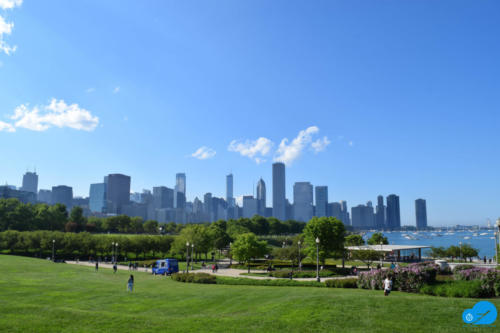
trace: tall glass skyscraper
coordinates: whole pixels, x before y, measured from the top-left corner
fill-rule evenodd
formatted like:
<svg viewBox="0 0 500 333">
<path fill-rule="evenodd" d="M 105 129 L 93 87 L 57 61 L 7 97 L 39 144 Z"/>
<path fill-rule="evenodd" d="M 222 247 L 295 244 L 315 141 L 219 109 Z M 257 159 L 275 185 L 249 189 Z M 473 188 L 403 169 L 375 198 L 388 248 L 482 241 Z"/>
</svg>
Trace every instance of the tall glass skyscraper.
<svg viewBox="0 0 500 333">
<path fill-rule="evenodd" d="M 319 217 L 323 217 L 327 216 L 328 210 L 328 187 L 326 186 L 316 186 L 315 189 L 315 194 L 316 212 L 315 216 Z"/>
<path fill-rule="evenodd" d="M 313 186 L 308 182 L 296 182 L 293 188 L 294 200 L 293 207 L 294 215 L 294 219 L 298 221 L 307 222 L 312 218 L 313 214 Z"/>
<path fill-rule="evenodd" d="M 280 220 L 286 220 L 286 194 L 285 171 L 285 164 L 281 162 L 277 162 L 272 165 L 273 187 L 273 216 Z"/>
<path fill-rule="evenodd" d="M 107 205 L 107 209 L 108 213 L 115 214 L 122 214 L 122 210 L 123 206 L 129 204 L 130 198 L 130 193 L 131 177 L 121 174 L 109 174 L 105 179 L 105 183 L 107 184 L 106 191 Z"/>
<path fill-rule="evenodd" d="M 51 199 L 52 204 L 58 204 L 56 203 L 64 204 L 68 210 L 72 207 L 73 193 L 72 187 L 67 186 L 63 185 L 59 185 L 61 186 L 56 186 L 52 187 L 52 201 Z"/>
<path fill-rule="evenodd" d="M 233 186 L 233 174 L 230 174 L 226 176 L 226 201 L 229 207 L 234 207 L 234 203 Z"/>
<path fill-rule="evenodd" d="M 23 175 L 22 188 L 20 188 L 24 191 L 31 192 L 36 194 L 38 191 L 38 175 L 34 172 L 27 172 Z"/>
<path fill-rule="evenodd" d="M 375 227 L 378 229 L 383 229 L 385 226 L 385 212 L 384 199 L 382 195 L 377 196 L 377 202 L 375 218 Z"/>
<path fill-rule="evenodd" d="M 401 227 L 400 212 L 399 196 L 395 195 L 396 194 L 392 194 L 387 197 L 387 217 L 386 215 L 387 223 L 387 227 L 391 229 L 397 229 Z"/>
<path fill-rule="evenodd" d="M 266 186 L 264 181 L 262 178 L 258 181 L 257 186 L 257 198 L 258 210 L 257 214 L 262 215 L 260 216 L 265 216 L 266 212 Z"/>
<path fill-rule="evenodd" d="M 176 176 L 176 184 L 174 190 L 174 207 L 177 208 L 184 208 L 186 200 L 186 177 L 185 173 L 177 173 Z"/>
<path fill-rule="evenodd" d="M 89 199 L 89 208 L 91 212 L 106 213 L 106 185 L 107 184 L 103 183 L 90 184 Z"/>
<path fill-rule="evenodd" d="M 415 201 L 416 221 L 416 225 L 417 229 L 423 229 L 427 228 L 427 215 L 426 204 L 426 200 L 422 199 L 418 199 Z"/>
</svg>

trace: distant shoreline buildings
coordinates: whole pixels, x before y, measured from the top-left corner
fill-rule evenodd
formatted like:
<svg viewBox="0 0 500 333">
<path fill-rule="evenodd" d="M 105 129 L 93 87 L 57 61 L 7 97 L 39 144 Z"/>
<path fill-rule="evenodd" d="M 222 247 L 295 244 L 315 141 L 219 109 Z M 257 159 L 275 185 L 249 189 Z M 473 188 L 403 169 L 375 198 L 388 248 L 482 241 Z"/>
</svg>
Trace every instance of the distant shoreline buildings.
<svg viewBox="0 0 500 333">
<path fill-rule="evenodd" d="M 295 182 L 293 186 L 293 204 L 286 197 L 286 168 L 284 163 L 279 162 L 272 164 L 272 207 L 267 206 L 266 182 L 260 178 L 256 186 L 256 193 L 243 196 L 241 208 L 236 202 L 234 195 L 234 177 L 232 173 L 226 175 L 226 198 L 215 197 L 208 191 L 201 200 L 197 197 L 191 202 L 187 201 L 186 173 L 176 173 L 173 189 L 166 186 L 157 186 L 139 193 L 130 193 L 131 177 L 123 174 L 110 174 L 104 177 L 103 182 L 91 184 L 88 198 L 74 197 L 72 187 L 64 185 L 53 186 L 51 190 L 43 189 L 38 190 L 38 175 L 34 172 L 26 172 L 23 176 L 22 187 L 18 189 L 12 186 L 0 186 L 0 198 L 17 198 L 22 202 L 51 204 L 62 203 L 69 209 L 75 206 L 81 206 L 87 216 L 111 216 L 123 214 L 133 217 L 140 217 L 144 220 L 155 220 L 159 222 L 199 223 L 241 218 L 250 218 L 256 215 L 267 217 L 274 217 L 280 220 L 293 220 L 308 222 L 313 216 L 322 217 L 334 217 L 356 229 L 396 230 L 401 228 L 399 195 L 391 194 L 386 197 L 386 204 L 382 195 L 377 196 L 377 204 L 374 208 L 371 201 L 351 208 L 349 213 L 346 201 L 329 202 L 328 186 L 314 186 L 309 182 Z M 415 202 L 416 229 L 427 229 L 427 214 L 426 201 L 418 198 Z"/>
</svg>

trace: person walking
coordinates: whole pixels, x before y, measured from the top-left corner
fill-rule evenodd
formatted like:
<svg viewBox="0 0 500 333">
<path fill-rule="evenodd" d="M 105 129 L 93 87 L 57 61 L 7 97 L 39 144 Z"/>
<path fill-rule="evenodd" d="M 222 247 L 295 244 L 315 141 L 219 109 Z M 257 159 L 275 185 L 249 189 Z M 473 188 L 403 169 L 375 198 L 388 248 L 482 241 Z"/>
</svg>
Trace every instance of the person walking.
<svg viewBox="0 0 500 333">
<path fill-rule="evenodd" d="M 132 275 L 130 275 L 130 278 L 128 280 L 127 287 L 127 291 L 132 292 L 133 290 L 134 280 L 134 276 Z"/>
<path fill-rule="evenodd" d="M 389 295 L 392 289 L 392 281 L 390 276 L 388 275 L 384 281 L 384 295 L 387 296 Z"/>
<path fill-rule="evenodd" d="M 114 262 L 113 267 L 114 273 L 116 273 L 117 269 L 117 264 L 115 263 Z"/>
<path fill-rule="evenodd" d="M 95 266 L 95 272 L 97 272 L 99 267 L 99 265 L 98 261 L 96 261 Z"/>
</svg>

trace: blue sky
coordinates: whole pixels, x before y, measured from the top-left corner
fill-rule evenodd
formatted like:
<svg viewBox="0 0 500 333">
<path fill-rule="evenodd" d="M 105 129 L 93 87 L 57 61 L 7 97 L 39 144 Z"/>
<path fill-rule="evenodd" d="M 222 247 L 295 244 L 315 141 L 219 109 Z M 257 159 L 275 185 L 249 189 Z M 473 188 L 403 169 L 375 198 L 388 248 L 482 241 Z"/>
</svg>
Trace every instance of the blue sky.
<svg viewBox="0 0 500 333">
<path fill-rule="evenodd" d="M 118 172 L 131 175 L 133 192 L 157 185 L 174 186 L 175 172 L 186 172 L 188 200 L 209 191 L 224 197 L 226 173 L 234 172 L 235 195 L 249 194 L 260 176 L 265 180 L 271 198 L 271 164 L 275 158 L 287 161 L 287 197 L 291 200 L 294 181 L 309 181 L 314 185 L 328 185 L 330 201 L 347 200 L 349 207 L 393 193 L 400 195 L 403 224 L 414 224 L 414 199 L 427 198 L 429 224 L 481 223 L 499 216 L 500 78 L 500 26 L 498 1 L 368 1 L 68 1 L 0 0 L 0 157 L 0 182 L 20 185 L 23 172 L 36 166 L 41 189 L 60 184 L 72 185 L 76 195 L 88 195 L 89 183 L 100 182 L 105 174 Z"/>
</svg>

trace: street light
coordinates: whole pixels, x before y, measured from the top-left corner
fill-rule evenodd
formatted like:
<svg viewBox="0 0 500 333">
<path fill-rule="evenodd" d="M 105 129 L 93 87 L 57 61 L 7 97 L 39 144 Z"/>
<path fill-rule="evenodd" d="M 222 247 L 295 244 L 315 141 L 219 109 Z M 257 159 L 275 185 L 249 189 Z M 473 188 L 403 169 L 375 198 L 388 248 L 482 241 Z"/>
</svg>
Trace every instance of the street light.
<svg viewBox="0 0 500 333">
<path fill-rule="evenodd" d="M 320 241 L 319 238 L 316 238 L 316 242 L 317 252 L 317 261 L 316 278 L 317 282 L 320 282 L 319 271 L 319 245 Z"/>
<path fill-rule="evenodd" d="M 189 244 L 190 246 L 189 242 L 186 242 L 186 248 L 187 246 L 186 255 L 186 270 L 188 274 L 189 272 Z"/>
<path fill-rule="evenodd" d="M 298 244 L 298 249 L 299 259 L 298 257 L 299 261 L 299 271 L 301 271 L 301 256 L 300 252 L 301 248 L 301 242 L 299 239 Z"/>
<path fill-rule="evenodd" d="M 460 240 L 459 244 L 460 248 L 460 259 L 462 259 L 462 243 Z"/>
<path fill-rule="evenodd" d="M 53 244 L 52 251 L 52 261 L 55 262 L 55 240 L 53 238 L 52 242 Z"/>
<path fill-rule="evenodd" d="M 112 242 L 112 263 L 114 263 L 115 259 L 115 244 L 116 243 Z"/>
<path fill-rule="evenodd" d="M 116 248 L 115 253 L 116 257 L 115 258 L 115 264 L 118 260 L 119 255 L 118 246 L 119 245 L 116 241 L 115 246 Z"/>
<path fill-rule="evenodd" d="M 230 263 L 230 268 L 232 265 L 232 252 L 231 248 L 232 246 L 232 242 L 229 243 L 229 247 Z"/>
<path fill-rule="evenodd" d="M 192 259 L 191 260 L 191 270 L 193 270 L 193 259 L 196 259 L 194 253 L 194 243 L 192 243 L 191 246 L 192 247 L 191 254 Z"/>
<path fill-rule="evenodd" d="M 383 268 L 383 258 L 384 254 L 383 249 L 383 243 L 381 240 L 380 244 L 381 248 L 381 268 Z"/>
</svg>

